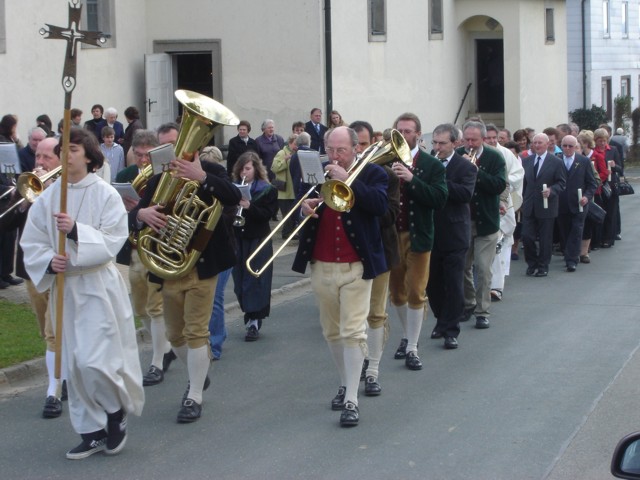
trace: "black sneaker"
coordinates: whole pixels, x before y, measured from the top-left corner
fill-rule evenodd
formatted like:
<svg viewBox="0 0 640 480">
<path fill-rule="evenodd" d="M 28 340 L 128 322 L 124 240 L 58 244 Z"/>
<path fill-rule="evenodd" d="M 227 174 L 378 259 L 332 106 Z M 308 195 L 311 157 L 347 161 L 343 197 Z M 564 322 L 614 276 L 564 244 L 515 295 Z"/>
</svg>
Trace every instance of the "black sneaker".
<svg viewBox="0 0 640 480">
<path fill-rule="evenodd" d="M 164 354 L 163 359 L 162 366 L 163 372 L 167 372 L 171 364 L 177 357 L 173 351 L 174 350 L 170 350 L 169 352 Z"/>
<path fill-rule="evenodd" d="M 188 398 L 182 402 L 182 406 L 178 412 L 177 421 L 179 423 L 190 423 L 194 422 L 200 418 L 202 410 L 202 406 L 193 400 Z"/>
<path fill-rule="evenodd" d="M 153 365 L 151 365 L 147 373 L 143 377 L 143 386 L 151 386 L 156 385 L 162 382 L 164 378 L 164 374 L 162 370 Z"/>
<path fill-rule="evenodd" d="M 357 426 L 359 421 L 359 409 L 353 402 L 349 401 L 345 403 L 345 404 L 340 417 L 340 426 L 345 427 Z"/>
<path fill-rule="evenodd" d="M 406 349 L 408 342 L 407 338 L 402 338 L 399 346 L 396 351 L 394 355 L 394 359 L 404 359 L 406 356 Z"/>
<path fill-rule="evenodd" d="M 254 326 L 250 326 L 247 330 L 245 337 L 245 341 L 248 342 L 252 342 L 258 340 L 259 336 L 259 334 L 258 329 Z"/>
<path fill-rule="evenodd" d="M 127 415 L 122 409 L 115 413 L 107 415 L 108 420 L 107 422 L 108 434 L 106 443 L 105 454 L 110 455 L 116 455 L 124 448 L 127 438 L 126 425 L 127 427 Z"/>
<path fill-rule="evenodd" d="M 187 399 L 190 388 L 190 381 L 188 381 L 187 387 L 184 393 L 182 398 L 182 402 L 183 402 Z M 205 391 L 209 388 L 210 384 L 210 379 L 208 375 L 207 374 L 203 387 L 203 391 Z"/>
<path fill-rule="evenodd" d="M 107 434 L 104 429 L 90 434 L 81 434 L 82 442 L 76 447 L 66 453 L 66 459 L 77 460 L 86 458 L 95 453 L 105 450 L 107 439 Z"/>
<path fill-rule="evenodd" d="M 344 408 L 344 404 L 346 392 L 346 386 L 340 386 L 336 395 L 332 400 L 331 403 L 331 409 L 337 411 L 337 410 L 341 410 Z"/>
<path fill-rule="evenodd" d="M 48 396 L 45 401 L 45 402 L 42 414 L 43 418 L 55 418 L 59 417 L 62 413 L 62 403 L 59 399 L 54 396 Z"/>
<path fill-rule="evenodd" d="M 365 358 L 363 362 L 363 363 L 361 371 L 360 381 L 364 381 L 366 377 L 366 372 L 369 364 L 369 360 Z"/>
</svg>

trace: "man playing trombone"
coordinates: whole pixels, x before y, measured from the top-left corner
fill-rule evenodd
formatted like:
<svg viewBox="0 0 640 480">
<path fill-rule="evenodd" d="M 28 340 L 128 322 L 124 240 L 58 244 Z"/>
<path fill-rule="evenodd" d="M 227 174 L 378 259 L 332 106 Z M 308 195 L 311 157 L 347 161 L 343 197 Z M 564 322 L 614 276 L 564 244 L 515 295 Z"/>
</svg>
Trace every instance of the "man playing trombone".
<svg viewBox="0 0 640 480">
<path fill-rule="evenodd" d="M 365 329 L 373 278 L 386 270 L 386 265 L 378 220 L 387 210 L 387 175 L 381 167 L 370 163 L 365 166 L 355 178 L 349 174 L 356 160 L 357 134 L 347 127 L 338 127 L 326 133 L 325 144 L 330 163 L 325 167 L 328 178 L 345 182 L 348 178 L 355 197 L 355 203 L 351 209 L 342 213 L 327 207 L 320 198 L 310 198 L 302 201 L 301 212 L 304 217 L 312 216 L 303 229 L 293 267 L 294 271 L 304 273 L 307 263 L 311 263 L 311 282 L 319 306 L 321 327 L 340 376 L 340 387 L 330 406 L 334 410 L 341 410 L 340 425 L 345 427 L 357 425 L 359 420 L 358 395 L 360 372 L 367 350 Z"/>
</svg>

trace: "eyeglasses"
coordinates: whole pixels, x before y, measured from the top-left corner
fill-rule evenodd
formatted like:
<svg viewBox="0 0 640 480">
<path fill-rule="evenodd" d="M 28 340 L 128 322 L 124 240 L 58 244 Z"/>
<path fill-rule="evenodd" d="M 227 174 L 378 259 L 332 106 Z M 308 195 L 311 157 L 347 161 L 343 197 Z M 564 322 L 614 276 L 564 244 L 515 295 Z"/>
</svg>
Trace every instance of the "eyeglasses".
<svg viewBox="0 0 640 480">
<path fill-rule="evenodd" d="M 562 144 L 561 147 L 564 148 L 576 148 L 577 146 L 578 145 L 574 145 Z"/>
<path fill-rule="evenodd" d="M 334 154 L 343 155 L 345 154 L 350 150 L 344 147 L 335 148 L 331 147 L 326 147 L 325 149 L 326 153 L 330 154 Z"/>
</svg>

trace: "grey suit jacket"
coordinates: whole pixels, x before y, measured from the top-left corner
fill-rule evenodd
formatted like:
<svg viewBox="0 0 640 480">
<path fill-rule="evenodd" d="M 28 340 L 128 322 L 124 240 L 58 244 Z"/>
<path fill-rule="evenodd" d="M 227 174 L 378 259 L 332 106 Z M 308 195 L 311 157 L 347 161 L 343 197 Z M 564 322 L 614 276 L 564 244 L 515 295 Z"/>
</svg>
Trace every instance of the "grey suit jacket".
<svg viewBox="0 0 640 480">
<path fill-rule="evenodd" d="M 525 171 L 524 180 L 522 213 L 526 216 L 532 216 L 540 219 L 557 217 L 559 205 L 559 194 L 565 189 L 566 183 L 566 169 L 562 160 L 552 154 L 548 153 L 536 177 L 534 173 L 534 166 L 537 155 L 535 154 L 528 157 L 523 160 L 523 166 Z M 548 199 L 548 208 L 544 208 L 542 189 L 545 184 L 551 189 L 551 193 Z"/>
</svg>

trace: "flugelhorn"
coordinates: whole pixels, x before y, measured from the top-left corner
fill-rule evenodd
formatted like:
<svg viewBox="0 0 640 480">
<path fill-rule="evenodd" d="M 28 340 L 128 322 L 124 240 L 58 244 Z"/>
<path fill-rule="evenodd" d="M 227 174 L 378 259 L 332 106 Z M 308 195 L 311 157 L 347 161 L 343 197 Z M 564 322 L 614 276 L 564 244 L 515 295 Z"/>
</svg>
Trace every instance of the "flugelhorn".
<svg viewBox="0 0 640 480">
<path fill-rule="evenodd" d="M 236 213 L 233 224 L 234 227 L 241 227 L 245 225 L 245 219 L 243 215 L 242 217 L 243 207 L 239 206 Z M 246 185 L 246 176 L 243 176 L 242 180 L 241 185 L 242 186 Z"/>
<path fill-rule="evenodd" d="M 0 219 L 13 210 L 25 202 L 33 203 L 44 190 L 45 188 L 45 183 L 51 179 L 55 179 L 61 175 L 62 166 L 58 166 L 44 175 L 40 176 L 33 172 L 28 172 L 21 174 L 18 178 L 17 183 L 15 188 L 20 195 L 20 198 L 18 199 L 3 212 L 0 215 Z"/>
<path fill-rule="evenodd" d="M 398 131 L 393 129 L 389 140 L 382 140 L 368 147 L 359 159 L 353 162 L 348 171 L 349 177 L 345 182 L 333 180 L 324 183 L 321 188 L 321 193 L 324 199 L 312 212 L 316 212 L 322 203 L 327 203 L 328 207 L 341 212 L 349 211 L 353 206 L 355 201 L 352 189 L 349 187 L 368 163 L 383 165 L 400 159 L 406 165 L 411 165 L 412 161 L 409 147 L 404 138 Z M 258 277 L 268 268 L 278 255 L 303 227 L 313 215 L 309 215 L 302 220 L 290 235 L 264 264 L 261 268 L 253 269 L 251 262 L 285 224 L 291 215 L 298 212 L 299 207 L 315 190 L 315 185 L 308 190 L 298 202 L 254 251 L 245 262 L 246 268 L 253 276 Z"/>
<path fill-rule="evenodd" d="M 478 151 L 479 150 L 471 148 L 468 153 L 470 162 L 476 165 L 477 159 L 477 153 Z"/>
</svg>

